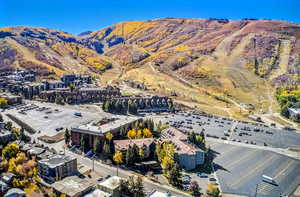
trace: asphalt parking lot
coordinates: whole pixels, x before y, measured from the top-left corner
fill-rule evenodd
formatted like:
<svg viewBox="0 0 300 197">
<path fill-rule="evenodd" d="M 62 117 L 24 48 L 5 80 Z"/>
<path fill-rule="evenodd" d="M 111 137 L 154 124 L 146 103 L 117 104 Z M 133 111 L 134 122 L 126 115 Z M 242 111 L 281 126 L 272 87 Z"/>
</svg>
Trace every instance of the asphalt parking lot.
<svg viewBox="0 0 300 197">
<path fill-rule="evenodd" d="M 281 194 L 288 195 L 292 193 L 300 183 L 300 161 L 269 151 L 259 149 L 249 148 L 214 142 L 210 143 L 210 145 L 215 152 L 216 157 L 214 161 L 214 166 L 222 192 L 232 194 L 251 196 L 255 196 L 256 185 L 257 187 L 257 197 L 279 197 Z M 278 187 L 265 182 L 262 182 L 262 175 L 266 175 L 273 178 L 278 184 Z"/>
<path fill-rule="evenodd" d="M 177 128 L 188 131 L 193 131 L 197 133 L 204 131 L 205 135 L 208 137 L 218 138 L 245 143 L 253 144 L 261 146 L 268 146 L 276 148 L 287 148 L 289 147 L 300 148 L 300 133 L 295 131 L 282 130 L 276 129 L 260 123 L 245 122 L 234 120 L 227 118 L 214 116 L 210 115 L 200 114 L 192 114 L 181 112 L 177 114 L 170 114 L 163 116 L 156 117 L 156 119 Z M 229 131 L 227 136 L 225 136 L 224 130 L 225 132 Z"/>
<path fill-rule="evenodd" d="M 238 140 L 238 138 L 242 142 L 248 141 L 248 143 L 253 142 L 254 142 L 258 145 L 264 145 L 270 146 L 276 148 L 287 148 L 289 147 L 300 148 L 300 133 L 298 133 L 294 131 L 285 130 L 281 130 L 270 127 L 266 127 L 261 124 L 257 123 L 238 123 L 236 130 L 230 138 L 230 140 L 234 140 L 232 139 Z"/>
<path fill-rule="evenodd" d="M 160 120 L 165 123 L 169 124 L 171 126 L 184 130 L 189 131 L 200 132 L 203 130 L 205 134 L 208 134 L 220 138 L 224 136 L 224 131 L 230 130 L 232 126 L 234 121 L 233 120 L 228 118 L 224 118 L 208 115 L 196 115 L 180 112 L 182 113 L 174 114 L 170 114 L 165 116 L 159 117 L 158 116 L 158 120 Z"/>
</svg>

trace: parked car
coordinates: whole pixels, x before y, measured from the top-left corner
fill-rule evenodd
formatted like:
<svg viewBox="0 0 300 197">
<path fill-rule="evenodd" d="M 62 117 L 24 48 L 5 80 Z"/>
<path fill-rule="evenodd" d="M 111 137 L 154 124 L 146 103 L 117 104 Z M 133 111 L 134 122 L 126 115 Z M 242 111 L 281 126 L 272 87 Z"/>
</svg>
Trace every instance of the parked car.
<svg viewBox="0 0 300 197">
<path fill-rule="evenodd" d="M 191 177 L 184 176 L 182 179 L 183 184 L 190 184 L 191 179 L 189 178 Z"/>
<path fill-rule="evenodd" d="M 54 130 L 59 131 L 63 130 L 63 127 L 61 127 L 57 128 Z"/>
<path fill-rule="evenodd" d="M 189 190 L 190 186 L 188 185 L 184 185 L 183 188 L 184 192 L 185 191 Z"/>
<path fill-rule="evenodd" d="M 213 177 L 209 178 L 209 181 L 213 182 L 218 181 L 214 178 Z"/>
<path fill-rule="evenodd" d="M 101 182 L 103 179 L 103 177 L 101 177 L 96 180 L 99 182 Z"/>
<path fill-rule="evenodd" d="M 93 151 L 91 150 L 89 151 L 84 155 L 85 157 L 89 157 L 93 155 Z"/>
<path fill-rule="evenodd" d="M 81 112 L 75 112 L 74 115 L 80 117 L 82 116 Z"/>
<path fill-rule="evenodd" d="M 201 178 L 208 178 L 208 175 L 205 173 L 197 173 L 197 176 Z"/>
</svg>

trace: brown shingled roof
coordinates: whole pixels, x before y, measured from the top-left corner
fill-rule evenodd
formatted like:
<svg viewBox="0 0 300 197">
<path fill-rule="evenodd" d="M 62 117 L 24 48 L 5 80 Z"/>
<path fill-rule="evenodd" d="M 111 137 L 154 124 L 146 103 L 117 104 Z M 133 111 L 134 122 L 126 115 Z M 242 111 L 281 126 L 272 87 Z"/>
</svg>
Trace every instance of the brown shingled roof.
<svg viewBox="0 0 300 197">
<path fill-rule="evenodd" d="M 202 151 L 202 150 L 195 146 L 192 146 L 194 145 L 188 143 L 187 136 L 184 132 L 173 127 L 170 127 L 162 131 L 161 137 L 159 139 L 160 142 L 168 142 L 174 145 L 176 149 L 175 150 L 176 153 L 181 154 L 194 154 L 198 151 Z"/>
<path fill-rule="evenodd" d="M 154 142 L 154 139 L 152 138 L 140 138 L 142 139 L 137 139 L 121 140 L 114 140 L 114 144 L 116 149 L 123 150 L 129 149 L 128 148 L 129 146 L 133 146 L 135 144 L 138 146 L 136 147 L 142 148 L 144 145 L 148 147 Z"/>
</svg>

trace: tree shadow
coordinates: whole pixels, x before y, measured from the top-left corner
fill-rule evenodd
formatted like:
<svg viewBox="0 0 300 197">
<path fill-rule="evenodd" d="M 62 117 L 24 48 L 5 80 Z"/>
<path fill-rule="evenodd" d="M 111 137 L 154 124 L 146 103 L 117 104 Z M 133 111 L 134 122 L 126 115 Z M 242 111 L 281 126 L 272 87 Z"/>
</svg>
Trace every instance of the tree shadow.
<svg viewBox="0 0 300 197">
<path fill-rule="evenodd" d="M 215 163 L 213 163 L 214 169 L 215 171 L 222 170 L 227 172 L 231 172 L 219 164 Z"/>
</svg>

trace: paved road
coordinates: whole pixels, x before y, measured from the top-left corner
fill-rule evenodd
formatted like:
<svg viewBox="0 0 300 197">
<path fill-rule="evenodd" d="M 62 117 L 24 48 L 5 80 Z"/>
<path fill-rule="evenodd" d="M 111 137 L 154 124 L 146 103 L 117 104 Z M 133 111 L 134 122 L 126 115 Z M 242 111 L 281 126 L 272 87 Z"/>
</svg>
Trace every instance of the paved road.
<svg viewBox="0 0 300 197">
<path fill-rule="evenodd" d="M 157 190 L 165 192 L 170 192 L 170 193 L 179 197 L 187 197 L 191 195 L 189 195 L 173 188 L 166 185 L 158 184 L 160 183 L 155 183 L 151 181 L 145 177 L 146 178 L 143 178 L 145 188 L 149 191 L 153 190 Z M 117 175 L 117 168 L 109 165 L 103 164 L 95 160 L 94 165 L 94 170 L 98 173 L 104 176 L 111 175 Z M 82 165 L 88 166 L 92 168 L 93 164 L 92 160 L 84 157 L 82 156 L 66 150 L 66 154 L 76 157 L 78 162 L 84 164 Z M 131 171 L 120 169 L 118 171 L 118 176 L 125 178 L 127 178 L 133 175 L 137 173 Z"/>
</svg>

